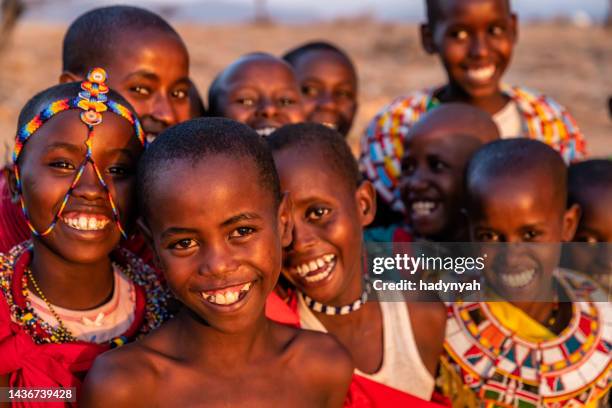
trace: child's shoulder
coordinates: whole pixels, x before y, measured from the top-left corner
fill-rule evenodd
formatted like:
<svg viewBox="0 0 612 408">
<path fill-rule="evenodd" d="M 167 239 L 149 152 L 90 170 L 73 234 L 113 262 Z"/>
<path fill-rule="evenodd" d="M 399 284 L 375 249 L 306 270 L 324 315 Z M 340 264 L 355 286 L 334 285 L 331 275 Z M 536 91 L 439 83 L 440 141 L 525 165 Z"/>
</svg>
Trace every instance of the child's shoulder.
<svg viewBox="0 0 612 408">
<path fill-rule="evenodd" d="M 289 339 L 286 349 L 291 371 L 299 373 L 304 380 L 312 384 L 320 384 L 323 390 L 333 385 L 341 385 L 351 377 L 354 368 L 351 357 L 347 350 L 331 335 L 324 333 L 275 324 L 282 327 Z"/>
<path fill-rule="evenodd" d="M 434 99 L 433 97 L 435 88 L 427 88 L 409 93 L 396 98 L 382 108 L 372 120 L 371 125 L 379 124 L 386 121 L 394 118 L 397 119 L 407 120 L 411 119 L 412 115 L 425 113 L 430 107 L 430 105 Z"/>
<path fill-rule="evenodd" d="M 159 353 L 142 342 L 135 342 L 104 353 L 97 358 L 87 376 L 84 382 L 81 405 L 89 407 L 98 407 L 147 406 L 147 390 L 155 390 L 159 371 Z"/>
</svg>

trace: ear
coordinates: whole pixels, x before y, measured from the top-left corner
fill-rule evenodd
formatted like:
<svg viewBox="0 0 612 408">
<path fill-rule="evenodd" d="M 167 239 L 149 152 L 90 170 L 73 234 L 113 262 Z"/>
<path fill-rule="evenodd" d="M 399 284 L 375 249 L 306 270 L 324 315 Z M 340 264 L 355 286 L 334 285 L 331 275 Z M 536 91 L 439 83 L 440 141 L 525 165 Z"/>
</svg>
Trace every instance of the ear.
<svg viewBox="0 0 612 408">
<path fill-rule="evenodd" d="M 362 182 L 356 190 L 355 197 L 357 202 L 361 226 L 364 227 L 368 225 L 373 221 L 376 214 L 376 193 L 372 183 L 367 180 Z"/>
<path fill-rule="evenodd" d="M 572 240 L 576 231 L 581 214 L 581 210 L 578 204 L 573 204 L 570 208 L 566 210 L 563 216 L 562 237 L 562 242 L 568 242 Z"/>
<path fill-rule="evenodd" d="M 510 19 L 511 17 L 511 25 L 510 25 L 513 37 L 513 41 L 515 44 L 518 40 L 519 36 L 518 22 L 518 18 L 517 14 L 513 13 L 512 13 Z"/>
<path fill-rule="evenodd" d="M 17 180 L 14 171 L 12 167 L 6 167 L 3 171 L 3 176 L 7 182 L 8 187 L 11 195 L 11 200 L 13 203 L 17 203 L 19 199 L 19 195 L 17 187 Z"/>
<path fill-rule="evenodd" d="M 62 84 L 72 82 L 82 81 L 83 78 L 69 71 L 63 71 L 59 78 L 59 83 Z"/>
<path fill-rule="evenodd" d="M 434 40 L 432 27 L 428 24 L 421 24 L 420 27 L 421 39 L 421 43 L 424 50 L 429 54 L 435 54 L 437 51 Z"/>
<path fill-rule="evenodd" d="M 288 192 L 284 192 L 279 207 L 277 216 L 279 232 L 281 240 L 282 247 L 284 248 L 288 247 L 291 243 L 293 239 L 293 226 L 294 226 L 292 214 L 293 204 L 290 196 Z"/>
</svg>

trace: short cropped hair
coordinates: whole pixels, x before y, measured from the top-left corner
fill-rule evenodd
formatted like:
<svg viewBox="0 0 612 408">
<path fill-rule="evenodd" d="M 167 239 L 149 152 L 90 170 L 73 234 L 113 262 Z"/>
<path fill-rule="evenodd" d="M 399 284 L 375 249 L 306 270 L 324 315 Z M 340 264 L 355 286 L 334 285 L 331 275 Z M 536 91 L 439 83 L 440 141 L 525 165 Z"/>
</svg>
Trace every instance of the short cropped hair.
<svg viewBox="0 0 612 408">
<path fill-rule="evenodd" d="M 249 127 L 233 120 L 224 118 L 197 118 L 182 123 L 169 128 L 162 132 L 144 153 L 140 160 L 137 172 L 137 194 L 141 214 L 146 218 L 148 214 L 148 204 L 153 185 L 165 167 L 179 161 L 194 164 L 198 163 L 212 156 L 223 155 L 232 160 L 238 160 L 251 159 L 256 166 L 259 173 L 260 187 L 267 190 L 274 197 L 275 205 L 279 205 L 281 200 L 280 183 L 271 153 L 260 136 Z"/>
<path fill-rule="evenodd" d="M 323 125 L 315 123 L 300 123 L 287 125 L 280 128 L 271 134 L 266 140 L 273 153 L 279 151 L 290 148 L 303 149 L 316 149 L 318 155 L 323 156 L 326 162 L 340 175 L 350 188 L 356 189 L 362 181 L 362 176 L 359 170 L 357 162 L 343 136 L 338 132 Z"/>
<path fill-rule="evenodd" d="M 62 57 L 63 71 L 68 71 L 78 75 L 85 75 L 90 67 L 95 66 L 104 67 L 108 65 L 108 61 L 117 46 L 117 39 L 120 33 L 127 30 L 136 32 L 149 29 L 158 30 L 174 36 L 182 43 L 180 36 L 162 17 L 146 9 L 129 6 L 118 5 L 106 7 L 96 8 L 80 16 L 69 26 L 63 41 Z"/>
<path fill-rule="evenodd" d="M 440 8 L 440 2 L 446 0 L 426 0 L 425 3 L 426 8 L 427 24 L 431 26 L 434 26 L 438 18 L 441 11 Z M 509 12 L 511 8 L 510 0 L 503 0 Z"/>
<path fill-rule="evenodd" d="M 580 202 L 581 195 L 585 190 L 600 187 L 607 188 L 612 190 L 612 160 L 608 159 L 594 159 L 577 163 L 570 165 L 568 173 L 568 204 L 571 205 Z"/>
<path fill-rule="evenodd" d="M 295 66 L 299 57 L 311 51 L 329 51 L 337 54 L 341 56 L 350 65 L 353 70 L 355 70 L 354 64 L 351 59 L 346 52 L 341 49 L 335 45 L 329 42 L 323 41 L 316 41 L 312 42 L 309 42 L 292 49 L 284 54 L 282 57 L 283 60 L 287 61 L 290 65 Z"/>
<path fill-rule="evenodd" d="M 494 141 L 483 146 L 474 154 L 468 164 L 466 174 L 466 186 L 468 194 L 475 190 L 475 186 L 480 182 L 511 177 L 519 180 L 528 178 L 534 174 L 545 174 L 549 179 L 550 185 L 554 187 L 555 197 L 560 200 L 560 205 L 565 208 L 567 193 L 567 168 L 560 154 L 545 143 L 533 139 L 523 138 L 513 138 Z"/>
</svg>

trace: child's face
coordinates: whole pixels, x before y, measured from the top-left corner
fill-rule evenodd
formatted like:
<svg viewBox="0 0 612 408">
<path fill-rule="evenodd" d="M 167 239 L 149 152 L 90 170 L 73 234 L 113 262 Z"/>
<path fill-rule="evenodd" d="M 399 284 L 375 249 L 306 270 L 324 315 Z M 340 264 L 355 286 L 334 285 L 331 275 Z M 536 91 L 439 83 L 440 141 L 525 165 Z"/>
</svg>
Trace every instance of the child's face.
<svg viewBox="0 0 612 408">
<path fill-rule="evenodd" d="M 282 189 L 289 192 L 292 200 L 294 228 L 292 245 L 285 252 L 283 273 L 302 291 L 314 299 L 329 304 L 345 304 L 355 299 L 341 300 L 344 294 L 358 292 L 361 284 L 362 263 L 362 227 L 372 222 L 374 194 L 369 183 L 364 184 L 355 191 L 348 186 L 348 182 L 314 149 L 305 153 L 302 149 L 290 148 L 275 153 L 275 161 L 281 180 Z"/>
<path fill-rule="evenodd" d="M 516 17 L 512 14 L 503 0 L 438 0 L 440 11 L 433 27 L 424 28 L 423 41 L 427 51 L 439 54 L 451 83 L 473 98 L 487 97 L 499 92 L 499 82 L 510 61 L 516 36 Z"/>
<path fill-rule="evenodd" d="M 303 122 L 304 117 L 298 85 L 293 73 L 289 67 L 281 62 L 268 59 L 250 59 L 234 69 L 223 83 L 223 94 L 220 98 L 221 110 L 224 116 L 248 125 L 261 135 L 266 136 L 283 125 Z"/>
<path fill-rule="evenodd" d="M 326 125 L 335 129 L 345 136 L 349 133 L 357 107 L 357 80 L 355 72 L 343 57 L 332 51 L 319 50 L 307 52 L 298 58 L 294 68 L 302 93 L 305 112 L 308 120 Z"/>
<path fill-rule="evenodd" d="M 172 162 L 152 183 L 148 207 L 155 210 L 149 212 L 145 230 L 150 237 L 169 286 L 180 301 L 189 309 L 213 327 L 224 332 L 239 332 L 251 326 L 263 317 L 266 297 L 275 285 L 282 266 L 282 245 L 289 244 L 290 234 L 285 228 L 288 217 L 283 203 L 278 211 L 273 195 L 269 190 L 262 188 L 258 170 L 252 160 L 219 155 L 207 157 L 195 164 L 188 162 Z M 202 180 L 206 180 L 206 187 L 202 188 Z"/>
<path fill-rule="evenodd" d="M 25 203 L 32 225 L 40 232 L 46 230 L 58 212 L 65 196 L 86 154 L 87 127 L 80 119 L 80 112 L 72 110 L 57 115 L 42 126 L 27 142 L 20 160 L 20 169 Z M 68 199 L 66 206 L 59 221 L 49 234 L 39 239 L 63 258 L 74 262 L 91 263 L 105 258 L 119 242 L 120 232 L 114 218 L 107 194 L 96 176 L 93 166 L 89 163 Z M 112 113 L 105 113 L 101 124 L 95 126 L 92 148 L 92 157 L 109 189 L 120 215 L 122 223 L 125 227 L 132 214 L 134 171 L 143 147 L 133 135 L 133 128 L 126 120 Z"/>
<path fill-rule="evenodd" d="M 122 94 L 135 109 L 140 119 L 148 140 L 151 141 L 166 128 L 191 118 L 189 94 L 191 85 L 189 78 L 189 61 L 187 52 L 183 44 L 174 36 L 154 30 L 135 33 L 128 30 L 119 36 L 118 44 L 126 45 L 114 48 L 113 55 L 106 69 L 109 74 L 108 85 Z"/>
<path fill-rule="evenodd" d="M 403 202 L 407 209 L 407 220 L 417 235 L 430 238 L 440 238 L 449 240 L 463 217 L 460 211 L 464 207 L 463 175 L 466 165 L 471 155 L 480 144 L 477 139 L 453 134 L 453 130 L 441 125 L 413 133 L 405 140 L 400 183 L 400 189 Z"/>
<path fill-rule="evenodd" d="M 582 212 L 576 233 L 573 240 L 590 244 L 571 247 L 571 266 L 578 271 L 589 273 L 608 288 L 612 286 L 612 243 L 612 211 L 610 211 L 610 203 L 612 203 L 612 188 L 597 187 L 584 188 L 581 193 L 579 202 Z M 596 245 L 599 243 L 608 243 L 608 245 Z"/>
<path fill-rule="evenodd" d="M 543 171 L 533 173 L 529 178 L 510 176 L 482 181 L 470 194 L 470 225 L 472 240 L 485 243 L 498 243 L 515 244 L 502 247 L 497 245 L 488 246 L 486 265 L 488 282 L 503 296 L 509 298 L 538 299 L 538 293 L 545 293 L 544 288 L 550 290 L 553 270 L 558 267 L 560 255 L 560 243 L 571 239 L 575 230 L 579 211 L 575 206 L 565 211 L 565 197 L 559 197 L 553 186 L 556 181 L 553 177 Z M 519 245 L 525 243 L 531 245 Z"/>
</svg>

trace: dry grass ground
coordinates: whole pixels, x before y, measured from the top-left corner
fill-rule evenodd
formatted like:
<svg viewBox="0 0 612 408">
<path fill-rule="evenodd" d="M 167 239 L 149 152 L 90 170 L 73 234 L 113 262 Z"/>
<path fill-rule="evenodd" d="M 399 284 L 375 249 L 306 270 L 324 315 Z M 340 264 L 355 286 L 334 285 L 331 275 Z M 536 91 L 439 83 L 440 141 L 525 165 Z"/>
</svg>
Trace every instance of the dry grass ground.
<svg viewBox="0 0 612 408">
<path fill-rule="evenodd" d="M 278 54 L 299 43 L 314 39 L 326 39 L 337 43 L 348 51 L 357 64 L 360 77 L 360 111 L 349 140 L 354 148 L 367 121 L 385 104 L 395 97 L 425 86 L 438 84 L 444 80 L 444 73 L 436 58 L 427 55 L 421 50 L 416 25 L 386 24 L 365 19 L 296 26 L 280 25 L 258 26 L 245 24 L 211 26 L 179 25 L 178 29 L 184 37 L 192 57 L 192 75 L 203 96 L 214 75 L 239 55 L 256 50 Z M 560 23 L 541 23 L 522 26 L 513 62 L 505 78 L 507 82 L 535 88 L 555 98 L 573 113 L 588 139 L 590 153 L 594 156 L 612 156 L 612 123 L 607 111 L 607 98 L 612 92 L 612 33 L 596 27 L 580 28 Z M 9 46 L 0 57 L 0 130 L 3 140 L 12 140 L 18 111 L 28 98 L 41 89 L 55 83 L 59 75 L 61 44 L 65 26 L 27 23 L 18 27 Z"/>
</svg>

